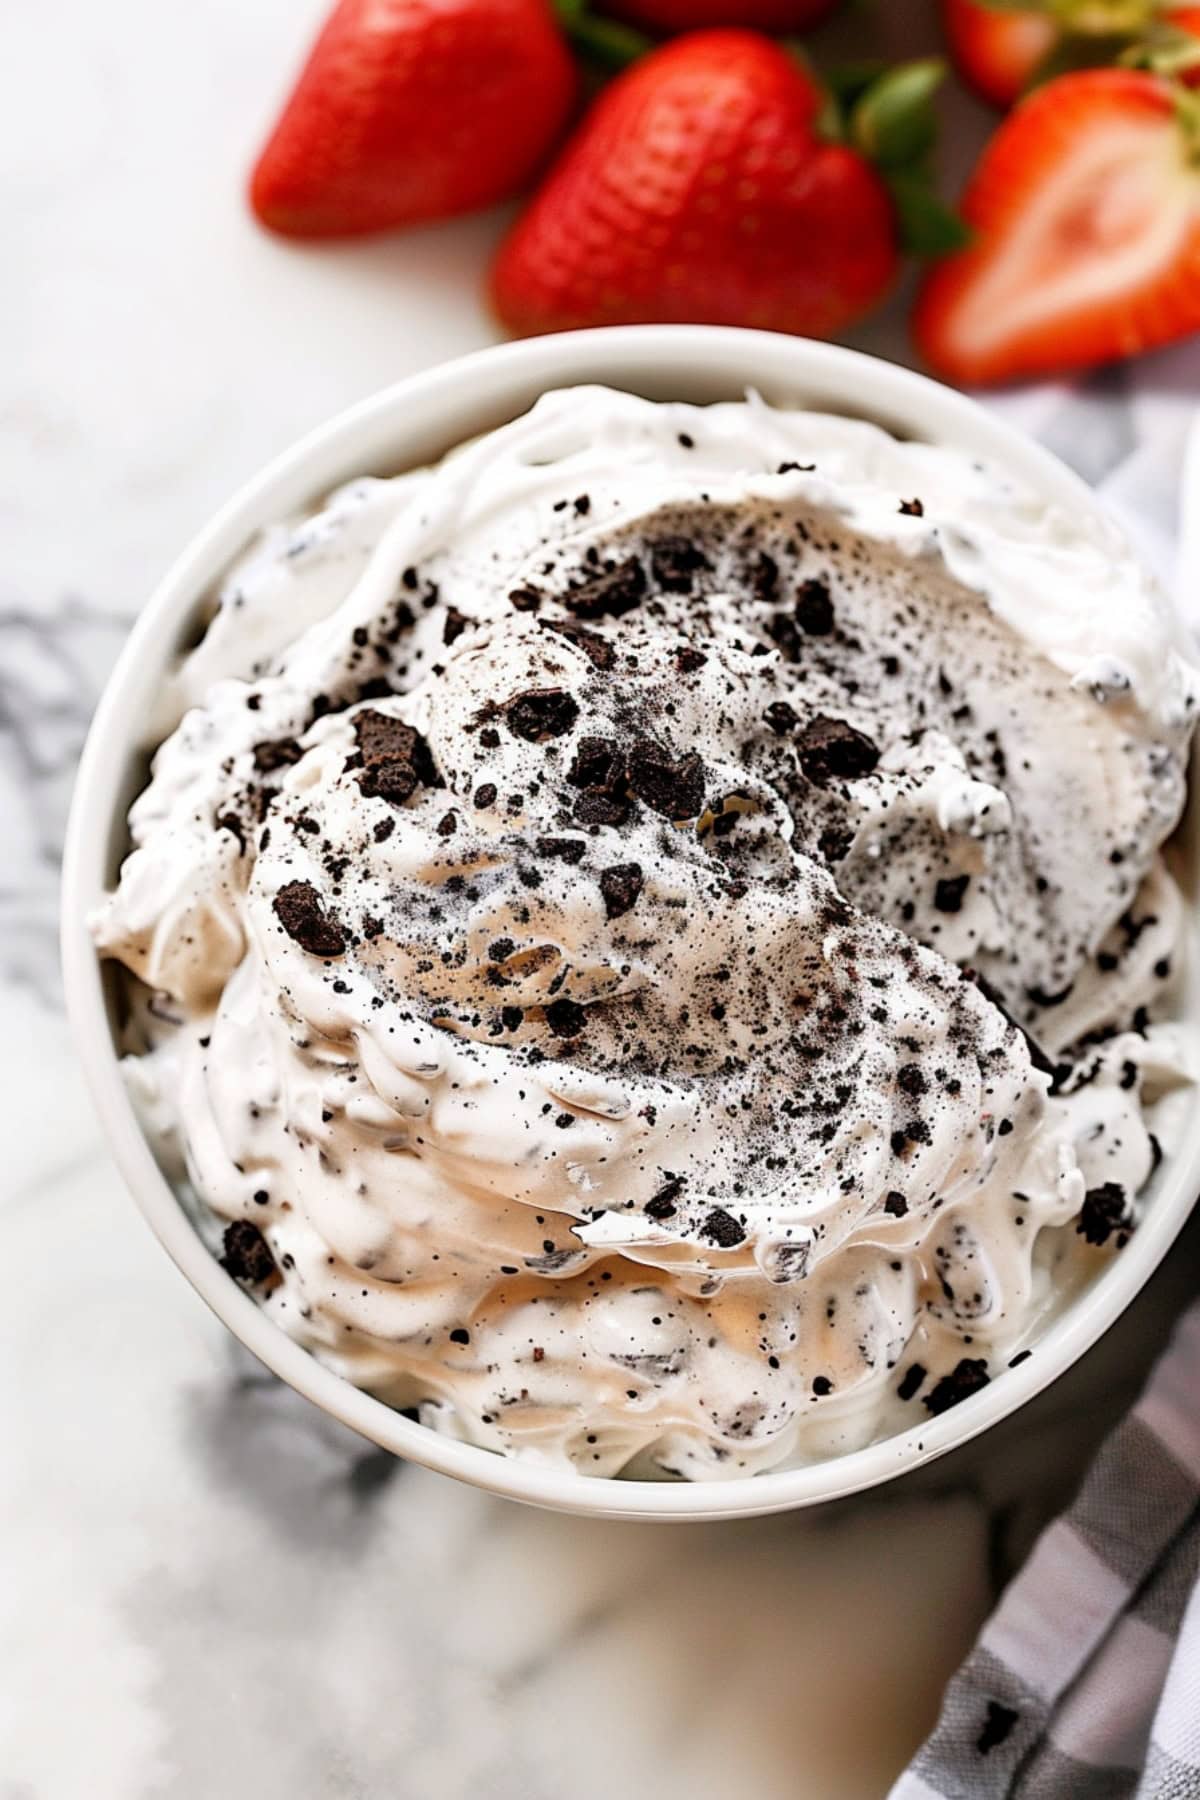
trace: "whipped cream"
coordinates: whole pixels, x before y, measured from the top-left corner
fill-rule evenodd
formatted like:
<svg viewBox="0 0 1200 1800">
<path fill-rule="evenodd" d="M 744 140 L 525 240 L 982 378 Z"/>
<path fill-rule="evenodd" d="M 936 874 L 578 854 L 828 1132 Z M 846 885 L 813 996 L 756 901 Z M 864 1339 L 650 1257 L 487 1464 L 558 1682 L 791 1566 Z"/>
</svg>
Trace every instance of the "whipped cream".
<svg viewBox="0 0 1200 1800">
<path fill-rule="evenodd" d="M 128 1077 L 150 1130 L 227 1265 L 284 1329 L 352 1381 L 480 1445 L 608 1476 L 625 1470 L 715 1479 L 836 1453 L 939 1411 L 995 1378 L 1135 1228 L 1165 1096 L 1185 1078 L 1191 1047 L 1169 1017 L 1184 941 L 1180 898 L 1159 850 L 1181 814 L 1197 691 L 1163 599 L 1123 545 L 956 452 L 897 440 L 862 422 L 746 402 L 694 409 L 587 387 L 546 396 L 528 415 L 414 474 L 352 482 L 315 513 L 268 530 L 231 570 L 170 687 L 151 782 L 130 811 L 133 848 L 95 925 L 96 943 L 133 973 Z"/>
</svg>

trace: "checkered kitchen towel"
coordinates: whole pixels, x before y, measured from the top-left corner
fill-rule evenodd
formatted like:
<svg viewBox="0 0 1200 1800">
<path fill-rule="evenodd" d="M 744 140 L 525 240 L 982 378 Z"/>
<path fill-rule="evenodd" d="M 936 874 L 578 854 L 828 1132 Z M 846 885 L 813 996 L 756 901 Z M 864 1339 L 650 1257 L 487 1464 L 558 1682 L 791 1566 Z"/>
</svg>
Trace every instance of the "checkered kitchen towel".
<svg viewBox="0 0 1200 1800">
<path fill-rule="evenodd" d="M 1046 1530 L 948 1689 L 935 1731 L 890 1795 L 895 1800 L 1200 1800 L 1200 1303 L 1185 1316 L 1139 1403 L 1104 1445 L 1073 1507 Z"/>
<path fill-rule="evenodd" d="M 1180 1323 L 1140 1402 L 1104 1445 L 1071 1509 L 1045 1531 L 947 1691 L 937 1726 L 889 1798 L 899 1800 L 1200 1800 L 1200 1306 L 1198 1302 Z M 1194 412 L 1200 395 L 1200 341 L 1192 341 L 1130 388 L 1125 442 L 1112 444 L 1110 466 L 1087 471 L 1177 592 L 1186 616 L 1200 625 L 1200 427 Z M 1062 409 L 1089 404 L 1085 390 L 1037 390 L 1026 403 L 1042 410 L 1020 421 L 1053 444 L 1056 434 L 1078 441 L 1072 426 L 1062 424 Z"/>
</svg>

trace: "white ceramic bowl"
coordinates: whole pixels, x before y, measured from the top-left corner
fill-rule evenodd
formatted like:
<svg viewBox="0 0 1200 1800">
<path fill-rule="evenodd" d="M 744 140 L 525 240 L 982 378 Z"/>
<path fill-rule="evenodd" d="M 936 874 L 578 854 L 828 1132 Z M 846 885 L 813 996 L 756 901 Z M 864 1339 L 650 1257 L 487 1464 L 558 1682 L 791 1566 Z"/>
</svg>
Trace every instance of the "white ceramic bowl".
<svg viewBox="0 0 1200 1800">
<path fill-rule="evenodd" d="M 255 531 L 361 472 L 390 473 L 434 460 L 458 442 L 517 416 L 546 388 L 601 381 L 654 398 L 704 402 L 739 397 L 752 385 L 773 401 L 868 417 L 904 436 L 944 442 L 1008 467 L 1034 489 L 1084 515 L 1099 512 L 1092 492 L 1057 460 L 965 397 L 900 368 L 841 348 L 769 334 L 697 327 L 656 327 L 585 332 L 488 349 L 402 382 L 343 413 L 276 459 L 225 506 L 167 573 L 137 621 L 97 710 L 80 768 L 68 830 L 63 881 L 63 953 L 68 1004 L 78 1049 L 115 1156 L 145 1216 L 172 1258 L 215 1313 L 264 1364 L 330 1414 L 394 1453 L 503 1495 L 585 1515 L 667 1520 L 743 1517 L 801 1507 L 859 1492 L 942 1455 L 1011 1413 L 1075 1362 L 1110 1326 L 1143 1286 L 1178 1233 L 1200 1184 L 1200 1108 L 1185 1143 L 1161 1171 L 1144 1222 L 1125 1249 L 1043 1337 L 1033 1356 L 951 1411 L 872 1446 L 808 1467 L 708 1484 L 597 1479 L 538 1468 L 438 1436 L 349 1385 L 284 1335 L 220 1267 L 199 1239 L 145 1141 L 123 1084 L 114 1045 L 113 989 L 88 940 L 85 918 L 113 879 L 126 846 L 126 807 L 146 776 L 145 724 L 170 661 L 193 630 L 202 599 Z"/>
</svg>

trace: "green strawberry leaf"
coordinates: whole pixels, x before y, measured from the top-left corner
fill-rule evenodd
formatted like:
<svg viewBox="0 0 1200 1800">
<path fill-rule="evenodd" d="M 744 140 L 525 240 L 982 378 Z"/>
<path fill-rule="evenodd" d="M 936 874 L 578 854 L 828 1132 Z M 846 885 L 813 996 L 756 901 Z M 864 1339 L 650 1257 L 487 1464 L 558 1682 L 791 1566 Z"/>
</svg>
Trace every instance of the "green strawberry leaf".
<svg viewBox="0 0 1200 1800">
<path fill-rule="evenodd" d="M 972 233 L 956 212 L 938 197 L 925 170 L 899 170 L 885 173 L 884 177 L 895 208 L 899 238 L 903 248 L 914 255 L 929 258 L 941 257 L 966 247 L 972 240 Z"/>
<path fill-rule="evenodd" d="M 863 97 L 867 90 L 888 73 L 888 64 L 884 59 L 865 58 L 835 65 L 825 70 L 823 78 L 828 89 L 844 107 L 851 108 Z"/>
<path fill-rule="evenodd" d="M 872 83 L 856 102 L 851 113 L 849 135 L 852 145 L 883 171 L 917 163 L 931 151 L 937 137 L 937 120 L 932 99 L 946 72 L 944 62 L 936 57 L 898 65 Z"/>
<path fill-rule="evenodd" d="M 587 0 L 553 0 L 555 14 L 573 48 L 584 58 L 606 73 L 616 73 L 655 47 L 649 36 L 617 21 L 592 15 Z"/>
</svg>

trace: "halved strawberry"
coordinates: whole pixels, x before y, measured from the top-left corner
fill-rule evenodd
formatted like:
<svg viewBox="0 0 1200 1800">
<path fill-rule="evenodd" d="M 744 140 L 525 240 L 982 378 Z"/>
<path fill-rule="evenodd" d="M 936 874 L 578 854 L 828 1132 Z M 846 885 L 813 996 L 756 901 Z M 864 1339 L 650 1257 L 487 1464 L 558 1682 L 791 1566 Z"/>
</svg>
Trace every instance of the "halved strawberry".
<svg viewBox="0 0 1200 1800">
<path fill-rule="evenodd" d="M 578 84 L 574 64 L 547 0 L 341 0 L 331 13 L 253 173 L 249 198 L 260 223 L 287 236 L 315 238 L 360 234 L 449 216 L 491 204 L 523 187 L 553 146 L 572 106 Z"/>
<path fill-rule="evenodd" d="M 834 10 L 840 0 L 600 0 L 601 10 L 648 31 L 665 34 L 727 25 L 778 33 L 807 30 Z"/>
<path fill-rule="evenodd" d="M 1000 126 L 971 179 L 960 209 L 977 242 L 937 265 L 923 283 L 914 317 L 915 337 L 928 362 L 941 374 L 964 384 L 985 384 L 1085 367 L 1141 352 L 1200 330 L 1200 127 L 1195 100 L 1157 74 L 1126 68 L 1069 73 L 1035 90 Z"/>
</svg>

